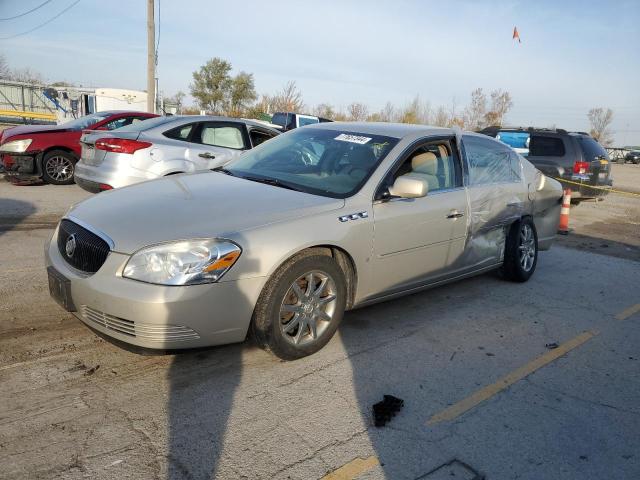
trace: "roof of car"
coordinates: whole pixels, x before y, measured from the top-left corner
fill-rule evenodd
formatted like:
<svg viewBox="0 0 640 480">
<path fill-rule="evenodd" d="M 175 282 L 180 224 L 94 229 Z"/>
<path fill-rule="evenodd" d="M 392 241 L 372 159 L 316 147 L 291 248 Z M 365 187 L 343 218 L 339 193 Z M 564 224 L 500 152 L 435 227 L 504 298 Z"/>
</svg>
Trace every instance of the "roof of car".
<svg viewBox="0 0 640 480">
<path fill-rule="evenodd" d="M 205 115 L 172 115 L 171 117 L 177 120 L 181 119 L 185 120 L 194 121 L 213 121 L 234 122 L 238 122 L 257 127 L 266 128 L 264 129 L 279 131 L 258 121 L 251 120 L 242 118 L 221 116 Z"/>
<path fill-rule="evenodd" d="M 314 128 L 328 130 L 376 135 L 382 135 L 391 137 L 400 138 L 415 134 L 432 135 L 453 134 L 455 130 L 448 128 L 435 127 L 423 125 L 399 123 L 371 122 L 332 122 L 330 123 L 319 123 L 305 126 L 301 128 Z"/>
</svg>

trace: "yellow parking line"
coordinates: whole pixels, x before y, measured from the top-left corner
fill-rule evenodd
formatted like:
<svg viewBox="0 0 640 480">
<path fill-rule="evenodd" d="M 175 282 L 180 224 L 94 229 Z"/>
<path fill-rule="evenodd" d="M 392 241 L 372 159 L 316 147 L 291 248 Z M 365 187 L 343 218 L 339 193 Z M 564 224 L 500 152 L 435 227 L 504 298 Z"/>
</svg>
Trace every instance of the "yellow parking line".
<svg viewBox="0 0 640 480">
<path fill-rule="evenodd" d="M 595 336 L 597 332 L 587 331 L 549 351 L 523 366 L 503 377 L 496 382 L 477 391 L 470 396 L 451 406 L 439 413 L 434 415 L 427 421 L 427 425 L 433 425 L 440 422 L 453 420 L 474 407 L 492 397 L 508 387 L 529 375 L 572 350 L 576 348 Z"/>
<path fill-rule="evenodd" d="M 615 318 L 618 320 L 624 320 L 630 317 L 639 312 L 640 312 L 640 303 L 638 303 L 617 314 Z"/>
<path fill-rule="evenodd" d="M 357 458 L 349 462 L 337 469 L 321 478 L 321 480 L 351 480 L 363 473 L 380 464 L 378 458 L 374 456 L 371 456 L 365 459 L 361 458 Z"/>
</svg>

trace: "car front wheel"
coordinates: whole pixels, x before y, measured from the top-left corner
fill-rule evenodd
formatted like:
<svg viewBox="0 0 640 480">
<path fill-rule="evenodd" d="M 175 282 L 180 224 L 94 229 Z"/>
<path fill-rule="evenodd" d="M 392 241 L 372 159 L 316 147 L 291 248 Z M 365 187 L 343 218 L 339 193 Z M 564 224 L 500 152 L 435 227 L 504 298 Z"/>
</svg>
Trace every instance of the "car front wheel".
<svg viewBox="0 0 640 480">
<path fill-rule="evenodd" d="M 504 277 L 509 280 L 517 282 L 526 282 L 534 272 L 537 264 L 538 250 L 538 245 L 537 232 L 534 223 L 531 218 L 526 217 L 515 223 L 511 226 L 506 239 L 505 247 L 504 262 L 501 270 Z"/>
<path fill-rule="evenodd" d="M 42 173 L 43 179 L 46 183 L 58 185 L 66 185 L 74 183 L 74 173 L 76 160 L 74 156 L 67 152 L 62 150 L 52 150 L 44 155 L 42 163 Z"/>
<path fill-rule="evenodd" d="M 328 343 L 337 329 L 343 317 L 346 303 L 346 283 L 343 271 L 333 258 L 313 249 L 291 259 L 281 266 L 267 283 L 256 305 L 252 322 L 253 335 L 259 345 L 284 360 L 292 360 L 315 353 Z"/>
</svg>

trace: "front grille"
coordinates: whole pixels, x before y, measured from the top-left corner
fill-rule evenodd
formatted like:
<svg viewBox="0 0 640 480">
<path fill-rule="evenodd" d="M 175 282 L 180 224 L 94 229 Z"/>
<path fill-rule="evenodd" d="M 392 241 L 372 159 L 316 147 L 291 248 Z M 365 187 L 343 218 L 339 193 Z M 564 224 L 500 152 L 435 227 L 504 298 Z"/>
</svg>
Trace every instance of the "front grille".
<svg viewBox="0 0 640 480">
<path fill-rule="evenodd" d="M 60 253 L 67 263 L 81 271 L 89 273 L 95 273 L 105 262 L 110 250 L 108 243 L 102 238 L 83 227 L 67 219 L 63 219 L 59 225 L 57 242 Z"/>
<path fill-rule="evenodd" d="M 200 338 L 197 332 L 188 327 L 177 325 L 160 325 L 137 322 L 110 315 L 82 304 L 81 309 L 82 316 L 88 323 L 97 325 L 124 335 L 135 337 L 158 342 L 195 340 Z"/>
</svg>

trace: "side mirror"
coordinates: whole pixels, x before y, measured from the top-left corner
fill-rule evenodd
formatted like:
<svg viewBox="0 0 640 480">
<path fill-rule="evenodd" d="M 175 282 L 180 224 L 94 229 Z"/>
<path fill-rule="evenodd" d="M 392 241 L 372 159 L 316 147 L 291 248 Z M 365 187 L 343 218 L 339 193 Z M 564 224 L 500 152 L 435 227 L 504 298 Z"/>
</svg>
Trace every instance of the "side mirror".
<svg viewBox="0 0 640 480">
<path fill-rule="evenodd" d="M 404 175 L 397 178 L 389 189 L 389 192 L 392 196 L 404 198 L 417 198 L 426 197 L 428 190 L 428 185 L 426 181 L 418 178 L 405 176 Z"/>
</svg>

